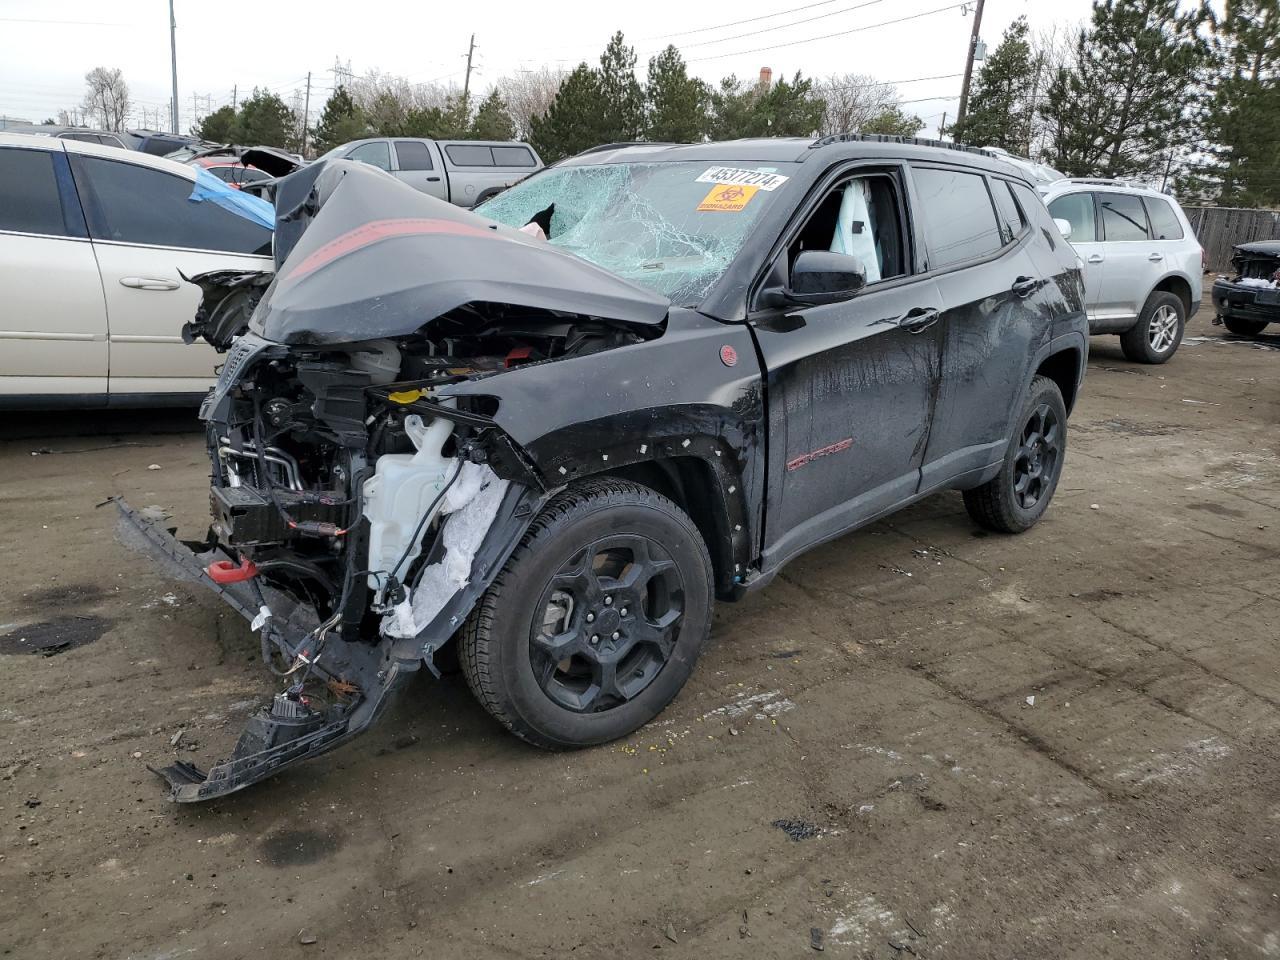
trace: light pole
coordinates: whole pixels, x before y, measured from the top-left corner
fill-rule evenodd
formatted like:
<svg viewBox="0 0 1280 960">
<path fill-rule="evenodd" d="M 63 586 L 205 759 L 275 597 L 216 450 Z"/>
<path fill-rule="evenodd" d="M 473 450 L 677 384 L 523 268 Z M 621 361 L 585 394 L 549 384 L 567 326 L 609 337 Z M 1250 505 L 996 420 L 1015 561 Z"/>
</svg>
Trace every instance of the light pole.
<svg viewBox="0 0 1280 960">
<path fill-rule="evenodd" d="M 172 95 L 171 132 L 176 135 L 179 131 L 179 111 L 178 88 L 176 58 L 176 22 L 174 14 L 174 0 L 169 0 L 170 16 L 171 47 Z"/>
</svg>

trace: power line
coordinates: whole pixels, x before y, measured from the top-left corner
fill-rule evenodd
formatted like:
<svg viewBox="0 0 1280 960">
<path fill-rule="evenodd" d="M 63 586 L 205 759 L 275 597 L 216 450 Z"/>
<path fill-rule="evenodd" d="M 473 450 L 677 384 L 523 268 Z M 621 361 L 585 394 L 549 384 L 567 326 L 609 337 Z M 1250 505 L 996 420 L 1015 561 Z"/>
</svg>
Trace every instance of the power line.
<svg viewBox="0 0 1280 960">
<path fill-rule="evenodd" d="M 741 51 L 689 59 L 687 62 L 702 62 L 752 54 L 824 40 L 832 39 L 891 25 L 914 20 L 963 7 L 967 3 L 954 3 L 943 7 L 921 13 L 866 25 L 838 32 Z"/>
<path fill-rule="evenodd" d="M 785 10 L 741 20 L 734 21 L 734 25 L 738 25 L 755 22 L 802 11 L 808 9 L 829 5 L 840 0 L 819 0 L 821 1 Z M 645 40 L 660 40 L 712 31 L 725 28 L 725 24 L 722 22 L 713 26 L 707 26 L 653 37 L 641 38 Z"/>
<path fill-rule="evenodd" d="M 867 0 L 851 6 L 787 23 L 777 24 L 731 36 L 685 44 L 682 49 L 721 43 L 753 36 L 762 33 L 785 29 L 842 14 L 884 2 L 884 0 Z"/>
</svg>

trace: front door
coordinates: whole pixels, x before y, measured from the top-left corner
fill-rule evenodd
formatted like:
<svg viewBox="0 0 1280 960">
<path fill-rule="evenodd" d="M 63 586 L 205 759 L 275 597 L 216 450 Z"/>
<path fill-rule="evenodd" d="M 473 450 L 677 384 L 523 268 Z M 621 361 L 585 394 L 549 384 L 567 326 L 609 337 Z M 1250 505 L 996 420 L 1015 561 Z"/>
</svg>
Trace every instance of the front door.
<svg viewBox="0 0 1280 960">
<path fill-rule="evenodd" d="M 780 564 L 813 544 L 833 537 L 913 497 L 918 489 L 919 469 L 926 446 L 939 365 L 938 313 L 942 303 L 935 283 L 914 278 L 903 217 L 905 197 L 899 168 L 857 172 L 833 185 L 814 206 L 780 255 L 789 264 L 802 249 L 824 249 L 859 257 L 867 268 L 868 284 L 852 299 L 827 305 L 754 312 L 752 325 L 767 372 L 769 419 L 768 509 L 764 551 L 766 569 Z"/>
<path fill-rule="evenodd" d="M 204 343 L 184 344 L 180 333 L 183 324 L 193 318 L 200 298 L 200 289 L 182 278 L 217 269 L 270 270 L 271 229 L 210 200 L 193 200 L 193 181 L 154 167 L 90 156 L 74 156 L 71 163 L 86 211 L 102 278 L 110 336 L 110 392 L 114 398 L 147 393 L 203 393 L 212 383 L 219 356 Z"/>
</svg>

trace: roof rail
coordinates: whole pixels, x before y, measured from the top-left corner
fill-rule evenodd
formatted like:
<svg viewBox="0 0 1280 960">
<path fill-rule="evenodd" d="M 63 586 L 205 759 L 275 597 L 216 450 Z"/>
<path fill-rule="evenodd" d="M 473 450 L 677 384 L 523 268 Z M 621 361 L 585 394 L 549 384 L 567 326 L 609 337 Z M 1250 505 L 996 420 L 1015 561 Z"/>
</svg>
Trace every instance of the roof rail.
<svg viewBox="0 0 1280 960">
<path fill-rule="evenodd" d="M 822 137 L 815 140 L 809 145 L 809 149 L 815 149 L 842 142 L 854 142 L 887 143 L 941 148 L 982 155 L 986 155 L 982 149 L 968 145 L 928 138 L 906 137 L 893 135 L 842 133 Z"/>
<path fill-rule="evenodd" d="M 1065 177 L 1061 182 L 1066 182 L 1084 184 L 1117 186 L 1130 188 L 1137 187 L 1142 187 L 1143 185 L 1136 182 L 1118 178 L 1094 177 Z"/>
<path fill-rule="evenodd" d="M 624 141 L 601 144 L 586 149 L 574 156 L 581 156 L 603 151 L 636 146 L 676 146 L 680 144 L 669 142 L 642 141 Z"/>
</svg>

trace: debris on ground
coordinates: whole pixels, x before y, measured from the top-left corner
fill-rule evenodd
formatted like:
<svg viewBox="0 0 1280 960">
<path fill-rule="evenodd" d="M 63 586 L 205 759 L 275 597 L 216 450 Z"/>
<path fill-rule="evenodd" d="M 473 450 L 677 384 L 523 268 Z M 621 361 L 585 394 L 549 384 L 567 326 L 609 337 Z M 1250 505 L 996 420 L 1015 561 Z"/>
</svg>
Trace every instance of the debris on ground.
<svg viewBox="0 0 1280 960">
<path fill-rule="evenodd" d="M 298 942 L 303 945 L 308 945 L 315 944 L 318 938 L 312 933 L 304 929 L 299 931 L 298 938 Z"/>
<path fill-rule="evenodd" d="M 679 943 L 673 924 L 669 922 L 666 925 L 664 932 L 666 939 L 673 943 Z"/>
<path fill-rule="evenodd" d="M 150 463 L 147 468 L 150 471 L 157 471 L 162 469 L 161 465 L 157 463 Z"/>
<path fill-rule="evenodd" d="M 822 951 L 825 949 L 823 933 L 821 929 L 815 927 L 810 929 L 809 935 L 811 948 L 817 951 Z"/>
<path fill-rule="evenodd" d="M 793 841 L 797 842 L 816 837 L 821 833 L 821 829 L 816 825 L 802 819 L 777 819 L 771 825 L 781 830 Z"/>
</svg>

